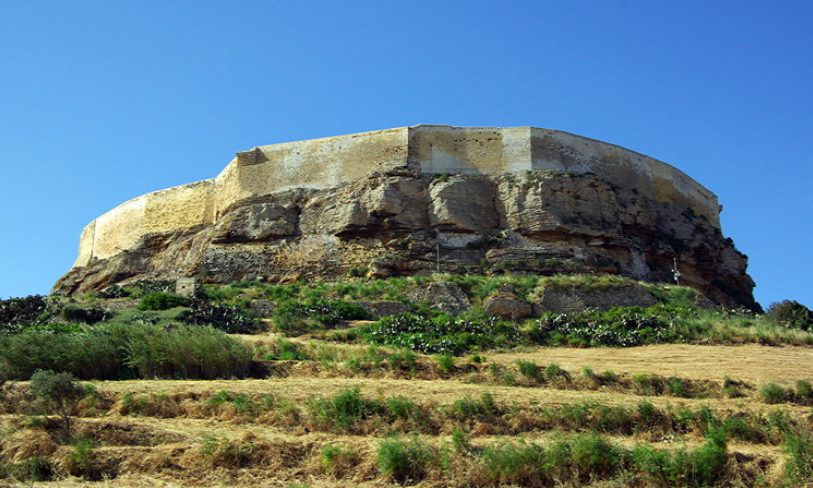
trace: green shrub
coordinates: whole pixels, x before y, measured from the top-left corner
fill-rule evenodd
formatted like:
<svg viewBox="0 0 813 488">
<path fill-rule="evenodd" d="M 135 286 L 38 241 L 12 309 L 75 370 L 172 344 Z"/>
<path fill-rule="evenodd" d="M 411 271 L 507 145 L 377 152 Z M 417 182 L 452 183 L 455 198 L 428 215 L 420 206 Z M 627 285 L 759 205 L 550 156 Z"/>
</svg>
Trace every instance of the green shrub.
<svg viewBox="0 0 813 488">
<path fill-rule="evenodd" d="M 112 313 L 102 308 L 97 306 L 86 308 L 75 305 L 67 305 L 61 309 L 60 316 L 68 322 L 79 322 L 89 324 L 94 324 L 106 320 L 112 316 Z"/>
<path fill-rule="evenodd" d="M 315 397 L 310 399 L 307 404 L 310 413 L 321 427 L 338 428 L 345 431 L 350 429 L 356 422 L 373 416 L 382 414 L 386 409 L 380 401 L 366 399 L 361 396 L 359 387 L 342 391 L 332 398 Z"/>
<path fill-rule="evenodd" d="M 25 328 L 40 325 L 45 323 L 49 314 L 49 305 L 45 297 L 40 295 L 32 295 L 22 298 L 12 298 L 5 300 L 0 300 L 0 334 L 7 334 L 19 332 Z"/>
<path fill-rule="evenodd" d="M 500 344 L 507 345 L 512 344 L 520 337 L 513 324 L 501 322 L 494 318 L 477 317 L 469 319 L 460 317 L 454 318 L 443 315 L 433 319 L 409 313 L 404 313 L 398 315 L 386 317 L 362 329 L 364 338 L 371 343 L 410 349 L 427 354 L 448 354 L 459 355 L 475 349 L 488 349 Z"/>
<path fill-rule="evenodd" d="M 638 307 L 616 307 L 608 311 L 589 311 L 577 314 L 563 314 L 545 313 L 534 324 L 528 335 L 528 339 L 535 344 L 555 346 L 591 346 L 628 347 L 648 344 L 668 342 L 676 339 L 675 319 L 689 313 L 685 310 L 659 306 L 646 309 Z"/>
<path fill-rule="evenodd" d="M 768 308 L 766 313 L 770 320 L 779 325 L 789 328 L 795 328 L 813 332 L 813 312 L 799 302 L 790 300 L 782 300 L 784 301 L 772 303 Z"/>
<path fill-rule="evenodd" d="M 364 309 L 358 305 L 338 300 L 327 300 L 320 298 L 310 298 L 303 302 L 298 302 L 288 299 L 280 302 L 274 312 L 273 320 L 275 328 L 280 331 L 294 335 L 303 333 L 320 328 L 334 327 L 342 320 L 369 320 L 373 317 Z"/>
<path fill-rule="evenodd" d="M 622 451 L 597 434 L 593 433 L 588 435 L 578 436 L 574 437 L 571 445 L 572 461 L 577 472 L 588 479 L 595 476 L 604 477 L 611 477 L 619 467 L 623 459 Z"/>
<path fill-rule="evenodd" d="M 464 431 L 459 428 L 455 428 L 452 434 L 452 443 L 454 451 L 459 454 L 468 454 L 472 452 L 473 448 L 471 444 L 469 435 Z"/>
<path fill-rule="evenodd" d="M 518 359 L 516 363 L 517 368 L 522 375 L 529 379 L 534 380 L 539 379 L 540 373 L 540 368 L 535 362 Z"/>
<path fill-rule="evenodd" d="M 323 468 L 326 472 L 338 477 L 351 468 L 355 463 L 357 457 L 352 448 L 348 446 L 343 448 L 332 444 L 328 444 L 323 447 L 321 451 L 321 463 Z"/>
<path fill-rule="evenodd" d="M 649 446 L 637 446 L 631 453 L 633 466 L 657 484 L 662 484 L 666 486 L 679 486 L 702 487 L 713 485 L 722 474 L 722 470 L 727 462 L 726 445 L 725 438 L 721 431 L 711 431 L 702 446 L 692 450 L 679 449 L 674 451 L 658 451 Z"/>
<path fill-rule="evenodd" d="M 53 413 L 60 416 L 63 420 L 66 438 L 71 438 L 71 418 L 81 400 L 85 395 L 85 389 L 76 382 L 72 374 L 68 373 L 58 373 L 48 370 L 38 370 L 31 377 L 30 389 L 40 404 Z"/>
<path fill-rule="evenodd" d="M 386 401 L 387 409 L 392 418 L 407 420 L 413 417 L 417 411 L 417 408 L 414 402 L 409 398 L 401 396 L 387 398 Z"/>
<path fill-rule="evenodd" d="M 467 397 L 455 401 L 451 408 L 451 415 L 462 420 L 477 417 L 486 417 L 497 413 L 497 406 L 490 392 L 485 392 L 478 401 L 467 396 Z"/>
<path fill-rule="evenodd" d="M 760 390 L 760 398 L 766 403 L 772 404 L 783 403 L 788 400 L 788 392 L 781 386 L 771 382 L 763 386 Z"/>
<path fill-rule="evenodd" d="M 230 334 L 251 334 L 262 330 L 262 325 L 253 311 L 235 305 L 219 304 L 194 299 L 191 304 L 191 309 L 180 317 L 183 322 L 194 325 L 209 325 Z"/>
<path fill-rule="evenodd" d="M 302 351 L 300 346 L 282 338 L 279 338 L 275 343 L 274 348 L 274 352 L 265 356 L 265 360 L 301 361 L 312 359 L 303 351 Z"/>
<path fill-rule="evenodd" d="M 797 432 L 790 432 L 784 446 L 784 450 L 788 457 L 786 467 L 787 473 L 792 480 L 799 482 L 809 481 L 813 480 L 813 436 L 809 432 L 799 431 Z"/>
<path fill-rule="evenodd" d="M 456 368 L 454 356 L 450 354 L 441 354 L 434 357 L 439 367 L 442 371 L 446 373 L 450 373 L 454 372 Z"/>
<path fill-rule="evenodd" d="M 438 464 L 438 457 L 434 450 L 426 444 L 420 441 L 417 437 L 413 437 L 407 442 L 397 438 L 384 440 L 380 442 L 377 456 L 379 469 L 381 473 L 402 484 L 416 483 L 425 478 L 431 468 Z"/>
<path fill-rule="evenodd" d="M 130 292 L 121 286 L 116 284 L 111 284 L 113 285 L 109 285 L 97 293 L 97 297 L 105 299 L 110 299 L 125 298 L 130 296 Z"/>
<path fill-rule="evenodd" d="M 162 292 L 153 292 L 147 294 L 142 297 L 138 306 L 138 310 L 167 310 L 173 308 L 185 306 L 187 302 L 187 298 L 170 293 Z"/>
<path fill-rule="evenodd" d="M 11 470 L 11 475 L 21 480 L 30 480 L 33 487 L 33 482 L 40 481 L 51 481 L 55 476 L 55 470 L 48 458 L 40 456 L 35 456 L 25 460 L 22 464 L 13 466 Z"/>
<path fill-rule="evenodd" d="M 801 403 L 808 404 L 813 400 L 813 386 L 810 381 L 804 380 L 799 380 L 796 384 L 796 400 Z"/>
<path fill-rule="evenodd" d="M 516 442 L 502 443 L 485 448 L 481 454 L 484 470 L 487 475 L 501 485 L 538 486 L 545 473 L 545 467 L 553 464 L 546 457 L 545 449 L 541 446 L 534 443 L 528 443 L 522 441 Z M 555 464 L 561 466 L 561 461 Z"/>
<path fill-rule="evenodd" d="M 570 375 L 556 363 L 551 363 L 545 367 L 545 374 L 546 378 L 550 381 L 554 381 L 558 379 L 570 380 Z"/>
<path fill-rule="evenodd" d="M 74 471 L 84 472 L 88 470 L 91 466 L 93 454 L 93 444 L 91 440 L 84 437 L 82 437 L 74 441 L 73 445 L 74 449 L 70 456 L 70 461 Z"/>
<path fill-rule="evenodd" d="M 174 281 L 166 280 L 141 280 L 136 282 L 130 283 L 124 286 L 124 291 L 129 297 L 139 299 L 151 293 L 159 292 L 160 293 L 169 293 L 175 290 L 176 283 Z"/>
<path fill-rule="evenodd" d="M 153 377 L 203 379 L 244 377 L 248 374 L 252 352 L 245 344 L 210 327 L 177 325 L 170 328 L 136 323 L 122 324 L 104 323 L 80 333 L 66 334 L 55 334 L 45 331 L 33 330 L 0 338 L 0 378 L 26 380 L 38 369 L 69 372 L 82 379 L 112 379 L 149 378 Z"/>
</svg>

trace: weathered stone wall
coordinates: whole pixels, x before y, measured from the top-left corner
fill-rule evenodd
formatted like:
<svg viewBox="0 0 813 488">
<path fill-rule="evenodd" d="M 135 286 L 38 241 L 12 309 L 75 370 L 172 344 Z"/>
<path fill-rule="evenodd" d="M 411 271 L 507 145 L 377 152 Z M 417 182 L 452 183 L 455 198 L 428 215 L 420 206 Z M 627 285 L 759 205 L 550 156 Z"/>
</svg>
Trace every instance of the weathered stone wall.
<svg viewBox="0 0 813 488">
<path fill-rule="evenodd" d="M 188 228 L 203 224 L 212 224 L 238 202 L 299 188 L 322 189 L 336 188 L 377 172 L 383 174 L 401 167 L 424 173 L 493 175 L 540 170 L 550 170 L 579 173 L 592 173 L 614 185 L 635 190 L 645 197 L 690 208 L 719 229 L 719 208 L 716 196 L 679 170 L 662 162 L 614 145 L 559 131 L 526 127 L 514 128 L 458 128 L 446 126 L 422 125 L 306 141 L 263 146 L 239 153 L 216 178 L 148 194 L 129 201 L 103 215 L 86 227 L 81 236 L 79 256 L 74 266 L 83 266 L 95 259 L 104 259 L 131 248 L 144 235 Z"/>
<path fill-rule="evenodd" d="M 334 188 L 359 179 L 375 171 L 381 172 L 407 164 L 408 128 L 393 129 L 336 137 L 264 146 L 247 153 L 238 153 L 238 157 L 233 160 L 216 179 L 217 192 L 216 205 L 219 214 L 234 203 L 247 198 L 261 196 L 297 188 L 308 188 L 319 189 Z"/>
<path fill-rule="evenodd" d="M 146 234 L 162 232 L 193 227 L 197 225 L 214 223 L 213 195 L 215 187 L 213 179 L 199 182 L 150 193 L 129 201 L 104 214 L 95 220 L 84 229 L 80 240 L 80 252 L 74 267 L 87 265 L 92 259 L 105 259 L 120 252 L 130 249 Z"/>
</svg>

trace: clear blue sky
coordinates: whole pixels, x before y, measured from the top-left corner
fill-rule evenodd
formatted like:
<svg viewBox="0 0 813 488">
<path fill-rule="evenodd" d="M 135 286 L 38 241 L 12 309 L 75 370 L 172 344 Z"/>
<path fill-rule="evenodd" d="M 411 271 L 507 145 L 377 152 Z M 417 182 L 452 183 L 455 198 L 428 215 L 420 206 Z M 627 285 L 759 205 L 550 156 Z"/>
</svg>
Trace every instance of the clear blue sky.
<svg viewBox="0 0 813 488">
<path fill-rule="evenodd" d="M 758 300 L 764 305 L 789 297 L 813 307 L 811 240 L 813 221 L 813 167 L 810 163 L 813 128 L 813 1 L 696 1 L 362 1 L 62 1 L 6 0 L 0 2 L 0 161 L 2 165 L 0 264 L 0 298 L 48 292 L 53 283 L 76 259 L 80 230 L 96 217 L 123 202 L 147 192 L 213 177 L 240 151 L 260 145 L 425 123 L 467 126 L 536 126 L 563 130 L 618 144 L 677 166 L 717 194 L 723 206 L 723 230 L 749 258 Z"/>
</svg>

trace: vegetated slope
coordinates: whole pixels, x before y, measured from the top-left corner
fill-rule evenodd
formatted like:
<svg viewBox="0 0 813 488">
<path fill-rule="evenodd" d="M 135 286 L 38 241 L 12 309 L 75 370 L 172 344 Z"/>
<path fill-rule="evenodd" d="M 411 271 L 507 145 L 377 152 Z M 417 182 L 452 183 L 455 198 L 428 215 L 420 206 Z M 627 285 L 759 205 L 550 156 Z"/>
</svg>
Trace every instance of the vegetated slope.
<svg viewBox="0 0 813 488">
<path fill-rule="evenodd" d="M 249 323 L 234 310 L 265 315 L 258 333 L 230 336 L 250 351 L 252 363 L 242 379 L 186 380 L 201 370 L 167 367 L 165 360 L 135 347 L 121 349 L 126 362 L 152 361 L 165 367 L 127 370 L 145 379 L 91 382 L 74 414 L 72 439 L 66 439 L 59 417 L 30 414 L 41 407 L 25 382 L 5 383 L 2 398 L 2 474 L 8 481 L 48 479 L 62 487 L 105 478 L 108 486 L 205 486 L 225 484 L 244 486 L 523 486 L 635 484 L 653 486 L 793 485 L 809 481 L 813 441 L 811 430 L 813 335 L 801 328 L 772 322 L 772 317 L 694 308 L 697 296 L 688 289 L 658 287 L 655 307 L 569 314 L 550 313 L 511 322 L 489 317 L 482 310 L 492 296 L 528 299 L 573 278 L 558 278 L 559 282 L 511 276 L 485 278 L 444 276 L 435 278 L 328 284 L 270 285 L 247 282 L 226 287 L 203 287 L 201 302 L 187 303 L 192 307 L 161 312 L 121 310 L 95 325 L 40 323 L 38 332 L 21 330 L 0 339 L 0 372 L 13 371 L 3 359 L 20 337 L 59 340 L 129 326 L 139 331 L 130 344 L 172 339 L 178 331 L 197 330 L 179 322 L 205 317 L 220 328 Z M 450 302 L 411 302 L 412 288 L 455 282 L 472 306 L 454 317 L 437 311 Z M 583 322 L 601 329 L 614 320 L 617 328 L 600 331 L 601 341 L 650 344 L 632 347 L 593 347 L 582 335 Z M 377 345 L 376 327 L 386 327 L 417 350 Z M 138 300 L 85 298 L 95 303 L 77 303 L 74 307 L 134 306 Z M 377 321 L 361 313 L 380 310 L 384 304 L 396 312 L 400 303 L 412 312 Z M 579 283 L 583 289 L 629 285 L 585 276 Z M 87 371 L 66 359 L 54 358 L 52 365 Z M 426 321 L 446 334 L 435 337 L 425 331 Z M 143 285 L 147 290 L 121 290 L 121 294 L 140 295 L 155 285 Z M 347 300 L 365 298 L 361 312 Z M 155 296 L 140 303 L 174 303 Z M 423 355 L 426 348 L 441 352 Z"/>
</svg>

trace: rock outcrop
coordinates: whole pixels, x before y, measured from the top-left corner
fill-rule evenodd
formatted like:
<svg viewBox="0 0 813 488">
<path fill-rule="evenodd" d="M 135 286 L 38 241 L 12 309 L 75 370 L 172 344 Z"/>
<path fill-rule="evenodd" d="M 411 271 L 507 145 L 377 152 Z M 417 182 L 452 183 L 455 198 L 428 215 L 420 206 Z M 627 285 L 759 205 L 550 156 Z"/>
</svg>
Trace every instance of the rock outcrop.
<svg viewBox="0 0 813 488">
<path fill-rule="evenodd" d="M 662 163 L 612 145 L 584 139 L 591 144 L 609 147 L 602 156 L 576 145 L 530 142 L 530 149 L 544 147 L 553 170 L 533 159 L 529 169 L 513 172 L 505 160 L 518 143 L 502 141 L 502 156 L 467 146 L 467 153 L 454 156 L 470 166 L 454 173 L 429 171 L 450 167 L 448 150 L 428 163 L 413 153 L 413 136 L 409 136 L 404 159 L 391 162 L 371 161 L 365 175 L 330 185 L 280 189 L 247 191 L 251 179 L 242 182 L 240 197 L 194 197 L 204 210 L 189 209 L 192 214 L 208 216 L 186 220 L 176 215 L 180 207 L 164 208 L 184 225 L 155 224 L 152 200 L 130 202 L 95 221 L 83 234 L 80 258 L 74 268 L 57 282 L 53 291 L 66 294 L 85 293 L 130 280 L 195 277 L 207 283 L 245 280 L 290 281 L 300 279 L 342 280 L 350 274 L 383 277 L 440 272 L 465 273 L 613 273 L 651 282 L 671 282 L 676 261 L 683 284 L 696 288 L 719 305 L 756 307 L 752 293 L 754 283 L 746 272 L 747 258 L 720 232 L 716 197 L 676 169 L 669 180 Z M 233 179 L 246 176 L 238 170 L 271 164 L 259 156 L 244 166 L 245 153 L 240 153 L 223 181 L 197 183 L 195 189 L 228 188 Z M 505 167 L 494 173 L 475 167 L 476 157 L 501 157 Z M 619 170 L 648 174 L 649 180 L 614 177 Z M 135 230 L 126 227 L 128 220 L 112 221 L 136 211 Z M 114 252 L 107 250 L 111 242 L 124 242 L 126 247 Z M 139 215 L 132 205 L 147 209 Z"/>
</svg>

